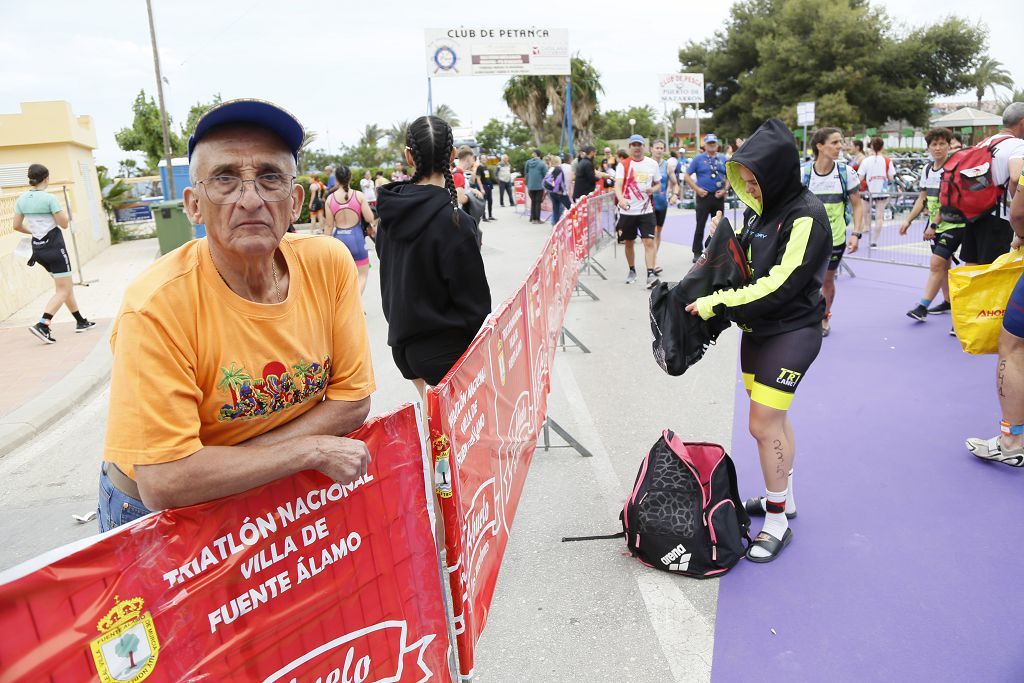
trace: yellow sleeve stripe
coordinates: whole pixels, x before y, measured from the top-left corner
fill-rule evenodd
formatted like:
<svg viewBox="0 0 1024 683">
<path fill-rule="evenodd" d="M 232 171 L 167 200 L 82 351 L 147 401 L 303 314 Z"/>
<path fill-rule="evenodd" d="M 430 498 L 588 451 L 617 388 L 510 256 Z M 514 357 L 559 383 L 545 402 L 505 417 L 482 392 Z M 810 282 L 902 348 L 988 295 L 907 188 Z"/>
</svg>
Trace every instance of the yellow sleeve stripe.
<svg viewBox="0 0 1024 683">
<path fill-rule="evenodd" d="M 794 397 L 794 394 L 782 391 L 773 387 L 754 382 L 751 391 L 750 400 L 768 407 L 783 411 L 788 410 Z"/>
<path fill-rule="evenodd" d="M 751 284 L 738 289 L 722 290 L 697 300 L 698 308 L 702 318 L 706 319 L 712 316 L 711 310 L 719 304 L 724 304 L 728 307 L 737 307 L 751 303 L 770 295 L 779 289 L 803 262 L 813 225 L 813 219 L 807 215 L 794 220 L 789 240 L 781 262 L 770 269 L 768 275 L 760 278 Z"/>
</svg>

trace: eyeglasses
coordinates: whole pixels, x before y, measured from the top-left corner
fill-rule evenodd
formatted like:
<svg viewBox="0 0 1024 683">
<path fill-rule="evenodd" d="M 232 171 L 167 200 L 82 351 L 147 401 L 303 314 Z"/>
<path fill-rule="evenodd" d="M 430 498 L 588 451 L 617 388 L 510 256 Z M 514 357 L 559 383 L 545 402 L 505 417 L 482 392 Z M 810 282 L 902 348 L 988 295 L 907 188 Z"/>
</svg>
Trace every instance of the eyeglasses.
<svg viewBox="0 0 1024 683">
<path fill-rule="evenodd" d="M 252 183 L 257 195 L 265 201 L 270 202 L 280 202 L 289 198 L 294 184 L 295 176 L 285 174 L 269 173 L 260 175 L 253 179 L 247 180 L 231 175 L 219 175 L 209 177 L 196 183 L 202 185 L 209 200 L 215 204 L 224 205 L 236 203 L 241 199 L 245 183 Z"/>
</svg>

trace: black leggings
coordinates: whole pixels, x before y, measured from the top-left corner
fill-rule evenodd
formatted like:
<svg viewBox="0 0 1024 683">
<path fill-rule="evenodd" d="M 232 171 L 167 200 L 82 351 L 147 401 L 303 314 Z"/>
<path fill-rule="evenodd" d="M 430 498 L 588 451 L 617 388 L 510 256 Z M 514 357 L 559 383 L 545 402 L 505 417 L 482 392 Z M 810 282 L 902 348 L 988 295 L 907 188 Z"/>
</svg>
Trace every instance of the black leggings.
<svg viewBox="0 0 1024 683">
<path fill-rule="evenodd" d="M 393 359 L 404 378 L 411 380 L 422 379 L 429 385 L 436 386 L 444 377 L 465 352 L 472 341 L 472 337 L 467 338 L 463 332 L 440 332 L 392 348 Z"/>
<path fill-rule="evenodd" d="M 487 213 L 486 214 L 488 218 L 493 218 L 493 184 L 489 183 L 484 183 L 484 196 L 486 204 Z"/>
<path fill-rule="evenodd" d="M 703 249 L 705 226 L 709 217 L 713 217 L 718 211 L 724 211 L 724 198 L 716 198 L 713 192 L 709 192 L 706 197 L 696 197 L 696 227 L 692 245 L 693 254 L 696 256 L 702 253 Z"/>
<path fill-rule="evenodd" d="M 541 213 L 541 205 L 544 193 L 543 189 L 537 190 L 529 190 L 529 195 L 531 204 L 530 217 L 530 221 L 539 221 Z"/>
</svg>

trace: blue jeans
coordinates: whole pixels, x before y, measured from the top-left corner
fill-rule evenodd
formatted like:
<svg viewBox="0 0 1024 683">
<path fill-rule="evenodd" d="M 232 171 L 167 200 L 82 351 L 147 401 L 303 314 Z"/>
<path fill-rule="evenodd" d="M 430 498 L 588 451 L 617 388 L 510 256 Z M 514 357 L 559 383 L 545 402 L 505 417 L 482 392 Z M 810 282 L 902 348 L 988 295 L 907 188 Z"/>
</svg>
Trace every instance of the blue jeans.
<svg viewBox="0 0 1024 683">
<path fill-rule="evenodd" d="M 105 462 L 101 466 L 101 472 L 99 481 L 98 520 L 100 531 L 104 532 L 143 516 L 151 512 L 141 501 L 125 494 L 113 485 L 107 474 L 107 468 L 114 466 Z"/>
<path fill-rule="evenodd" d="M 552 214 L 551 219 L 552 225 L 558 224 L 557 223 L 565 209 L 569 208 L 569 199 L 567 195 L 549 193 L 552 207 Z"/>
</svg>

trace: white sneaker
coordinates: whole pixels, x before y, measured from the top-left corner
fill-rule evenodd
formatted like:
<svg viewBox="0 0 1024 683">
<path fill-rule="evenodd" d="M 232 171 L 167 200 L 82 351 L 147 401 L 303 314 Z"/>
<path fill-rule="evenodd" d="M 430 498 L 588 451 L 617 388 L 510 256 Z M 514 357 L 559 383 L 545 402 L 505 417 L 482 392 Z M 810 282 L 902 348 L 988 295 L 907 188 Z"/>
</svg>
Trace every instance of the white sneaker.
<svg viewBox="0 0 1024 683">
<path fill-rule="evenodd" d="M 660 280 L 657 275 L 652 273 L 648 275 L 646 283 L 647 289 L 652 289 L 660 284 Z"/>
<path fill-rule="evenodd" d="M 630 270 L 627 276 L 625 283 L 630 284 L 634 283 L 637 279 L 637 274 L 635 270 Z"/>
<path fill-rule="evenodd" d="M 974 456 L 984 460 L 999 462 L 1014 467 L 1024 467 L 1024 447 L 1013 449 L 1006 449 L 1002 447 L 999 435 L 990 439 L 968 438 L 965 444 L 967 448 Z"/>
</svg>

